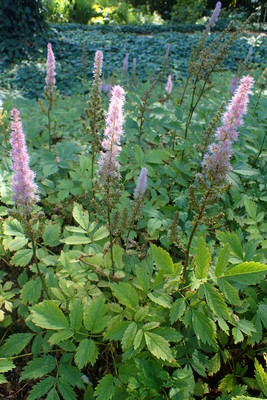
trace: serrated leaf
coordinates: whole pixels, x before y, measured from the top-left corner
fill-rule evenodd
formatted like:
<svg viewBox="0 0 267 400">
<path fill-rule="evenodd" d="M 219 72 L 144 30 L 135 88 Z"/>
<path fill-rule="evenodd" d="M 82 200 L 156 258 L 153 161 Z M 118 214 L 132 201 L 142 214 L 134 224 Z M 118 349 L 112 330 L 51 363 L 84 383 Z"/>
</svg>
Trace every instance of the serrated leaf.
<svg viewBox="0 0 267 400">
<path fill-rule="evenodd" d="M 3 374 L 0 374 L 0 384 L 3 384 L 8 382 L 8 380 L 6 378 Z"/>
<path fill-rule="evenodd" d="M 73 389 L 67 381 L 61 377 L 60 377 L 57 382 L 57 385 L 58 389 L 64 400 L 76 400 L 77 398 L 77 397 Z"/>
<path fill-rule="evenodd" d="M 221 366 L 220 353 L 216 353 L 210 360 L 209 362 L 208 375 L 211 376 L 212 376 L 220 370 Z"/>
<path fill-rule="evenodd" d="M 53 385 L 55 381 L 55 377 L 51 376 L 49 377 L 48 377 L 36 384 L 31 390 L 28 397 L 27 396 L 27 400 L 34 400 L 39 399 L 45 395 L 50 390 Z"/>
<path fill-rule="evenodd" d="M 160 247 L 155 246 L 157 245 L 152 244 L 151 246 L 152 254 L 154 260 L 156 264 L 159 268 L 167 273 L 171 274 L 175 272 L 175 270 L 173 262 L 168 252 Z"/>
<path fill-rule="evenodd" d="M 28 303 L 32 304 L 36 303 L 39 299 L 41 295 L 42 289 L 42 283 L 40 277 L 37 277 L 35 280 L 31 279 L 24 284 L 21 291 L 21 299 L 24 304 L 28 304 Z"/>
<path fill-rule="evenodd" d="M 50 355 L 45 355 L 41 357 L 33 360 L 28 363 L 26 367 L 24 367 L 23 371 L 21 374 L 20 378 L 20 382 L 24 380 L 31 379 L 36 379 L 44 376 L 50 373 L 56 368 L 57 364 L 57 362 L 55 358 Z"/>
<path fill-rule="evenodd" d="M 224 391 L 228 392 L 228 393 L 232 391 L 235 385 L 235 379 L 234 375 L 230 374 L 227 374 L 221 381 L 219 385 L 219 389 L 220 391 Z"/>
<path fill-rule="evenodd" d="M 8 243 L 8 249 L 12 252 L 17 251 L 21 249 L 28 243 L 28 239 L 27 238 L 23 236 L 20 236 L 15 238 L 9 242 Z"/>
<path fill-rule="evenodd" d="M 128 348 L 129 346 L 133 344 L 136 334 L 137 330 L 137 326 L 136 322 L 131 322 L 130 324 L 125 331 L 123 335 L 121 343 L 122 345 L 122 349 L 124 350 Z"/>
<path fill-rule="evenodd" d="M 245 262 L 237 265 L 232 268 L 227 270 L 224 275 L 224 276 L 233 281 L 236 282 L 249 285 L 250 284 L 255 284 L 260 282 L 264 277 L 264 276 L 267 272 L 267 265 L 262 264 L 258 262 L 251 261 L 249 262 Z"/>
<path fill-rule="evenodd" d="M 250 200 L 246 195 L 244 198 L 244 202 L 245 208 L 251 219 L 252 218 L 254 221 L 257 215 L 257 205 L 254 201 Z"/>
<path fill-rule="evenodd" d="M 238 293 L 237 289 L 230 284 L 227 280 L 223 278 L 219 278 L 218 281 L 218 285 L 221 291 L 225 296 L 228 301 L 232 304 L 241 306 L 241 302 Z"/>
<path fill-rule="evenodd" d="M 186 309 L 186 303 L 184 299 L 182 298 L 178 298 L 173 304 L 170 310 L 170 320 L 171 324 L 172 324 L 178 320 L 184 313 Z"/>
<path fill-rule="evenodd" d="M 106 226 L 103 226 L 101 227 L 97 230 L 94 232 L 93 236 L 93 240 L 94 242 L 99 241 L 109 236 L 109 232 Z"/>
<path fill-rule="evenodd" d="M 69 324 L 67 319 L 59 307 L 51 300 L 46 300 L 37 305 L 33 306 L 31 312 L 32 316 L 32 320 L 34 324 L 43 328 L 49 329 L 60 330 L 69 328 Z"/>
<path fill-rule="evenodd" d="M 114 283 L 110 285 L 112 291 L 115 296 L 119 300 L 120 304 L 122 304 L 134 310 L 136 310 L 138 306 L 139 300 L 137 291 L 135 289 L 130 283 L 121 282 L 118 284 Z"/>
<path fill-rule="evenodd" d="M 213 286 L 209 284 L 205 284 L 204 291 L 205 289 L 205 295 L 207 302 L 208 305 L 213 312 L 214 314 L 227 320 L 228 320 L 229 317 L 228 308 L 221 295 Z"/>
<path fill-rule="evenodd" d="M 237 327 L 233 327 L 232 330 L 232 334 L 234 339 L 234 343 L 236 344 L 243 341 L 244 337 L 244 336 L 241 331 Z"/>
<path fill-rule="evenodd" d="M 137 350 L 140 346 L 144 337 L 144 334 L 142 329 L 139 329 L 134 339 L 133 346 L 134 344 L 134 349 Z"/>
<path fill-rule="evenodd" d="M 93 366 L 95 363 L 98 357 L 98 349 L 94 341 L 89 339 L 85 339 L 80 342 L 80 343 L 76 351 L 75 357 L 74 357 L 76 365 L 77 365 L 79 369 L 81 369 L 89 363 Z"/>
<path fill-rule="evenodd" d="M 18 220 L 14 219 L 12 220 L 6 220 L 3 225 L 4 234 L 6 235 L 13 236 L 24 236 L 24 233 L 23 228 L 21 224 Z"/>
<path fill-rule="evenodd" d="M 240 259 L 241 260 L 243 260 L 243 252 L 241 243 L 239 239 L 239 238 L 236 233 L 232 233 L 230 234 L 229 235 L 229 241 L 232 251 L 236 257 Z"/>
<path fill-rule="evenodd" d="M 80 300 L 76 299 L 74 303 L 72 303 L 72 307 L 70 313 L 70 324 L 72 328 L 73 329 L 77 331 L 81 328 L 83 316 L 83 306 Z"/>
<path fill-rule="evenodd" d="M 164 338 L 152 332 L 144 332 L 144 335 L 146 343 L 148 349 L 156 358 L 171 362 L 173 361 L 173 357 L 170 349 L 169 344 Z"/>
<path fill-rule="evenodd" d="M 267 328 L 267 304 L 263 303 L 261 303 L 260 305 L 259 303 L 258 310 L 258 314 L 262 323 L 266 330 Z"/>
<path fill-rule="evenodd" d="M 148 297 L 155 303 L 163 307 L 164 308 L 171 308 L 171 296 L 166 293 L 162 290 L 157 290 L 159 291 L 153 291 L 152 293 L 148 293 Z"/>
<path fill-rule="evenodd" d="M 251 336 L 253 332 L 256 332 L 256 329 L 253 323 L 250 321 L 244 319 L 240 319 L 237 323 L 238 328 L 247 335 L 250 336 Z"/>
<path fill-rule="evenodd" d="M 123 259 L 124 251 L 118 244 L 114 244 L 113 247 L 113 257 L 116 270 L 122 270 L 124 267 Z"/>
<path fill-rule="evenodd" d="M 44 241 L 45 245 L 52 247 L 57 246 L 60 242 L 59 243 L 60 231 L 60 227 L 58 224 L 54 224 L 50 223 L 45 227 L 42 237 Z"/>
<path fill-rule="evenodd" d="M 81 227 L 87 231 L 89 227 L 89 215 L 87 209 L 85 212 L 83 209 L 82 205 L 79 204 L 75 202 L 73 206 L 73 217 L 75 220 Z"/>
<path fill-rule="evenodd" d="M 13 369 L 14 367 L 15 369 L 15 366 L 12 361 L 6 358 L 0 358 L 0 373 L 4 373 L 9 371 Z"/>
<path fill-rule="evenodd" d="M 86 315 L 84 319 L 84 325 L 86 329 L 95 334 L 98 333 L 102 332 L 105 328 L 109 319 L 110 318 L 106 315 L 106 311 L 105 300 L 103 296 L 93 299 L 92 301 L 89 305 Z"/>
<path fill-rule="evenodd" d="M 258 384 L 260 388 L 266 397 L 267 397 L 267 374 L 262 366 L 255 357 L 255 377 Z"/>
<path fill-rule="evenodd" d="M 97 400 L 108 400 L 112 398 L 114 394 L 115 390 L 114 383 L 114 379 L 112 375 L 111 374 L 107 374 L 100 380 L 97 386 L 95 392 L 96 397 L 97 395 Z"/>
<path fill-rule="evenodd" d="M 59 343 L 68 339 L 74 335 L 74 332 L 70 330 L 62 330 L 60 331 L 55 333 L 51 335 L 49 339 L 49 343 L 52 345 L 59 344 Z"/>
<path fill-rule="evenodd" d="M 62 239 L 61 242 L 62 242 L 69 245 L 77 245 L 88 244 L 92 242 L 91 239 L 85 236 L 82 236 L 75 235 Z"/>
<path fill-rule="evenodd" d="M 197 311 L 193 311 L 192 316 L 192 318 L 193 328 L 197 338 L 204 343 L 207 343 L 213 347 L 217 347 L 216 338 L 216 329 L 214 323 L 205 315 Z"/>
<path fill-rule="evenodd" d="M 12 356 L 17 355 L 26 347 L 34 335 L 30 333 L 18 333 L 10 336 L 8 338 L 3 346 L 1 347 L 0 352 L 0 357 L 8 357 Z"/>
<path fill-rule="evenodd" d="M 215 269 L 215 276 L 218 277 L 222 275 L 225 271 L 228 265 L 228 263 L 230 255 L 230 246 L 228 242 L 221 250 L 219 254 Z"/>
<path fill-rule="evenodd" d="M 195 249 L 194 264 L 195 262 L 195 274 L 198 279 L 203 279 L 207 278 L 211 259 L 211 255 L 209 249 L 206 245 L 206 243 L 202 235 L 199 240 Z"/>
<path fill-rule="evenodd" d="M 11 260 L 11 264 L 15 266 L 27 266 L 31 262 L 33 255 L 33 253 L 31 249 L 21 249 L 23 250 L 18 250 L 14 255 Z"/>
<path fill-rule="evenodd" d="M 140 265 L 136 265 L 135 268 L 135 272 L 137 279 L 138 282 L 142 289 L 147 294 L 150 288 L 150 282 L 149 277 L 147 273 L 144 269 L 144 267 Z"/>
<path fill-rule="evenodd" d="M 109 328 L 104 337 L 106 338 L 104 339 L 115 340 L 121 340 L 122 337 L 125 331 L 129 325 L 129 322 L 127 321 L 119 321 L 117 322 L 112 324 Z"/>
<path fill-rule="evenodd" d="M 60 399 L 55 387 L 54 387 L 49 393 L 46 399 L 47 400 L 60 400 Z"/>
</svg>

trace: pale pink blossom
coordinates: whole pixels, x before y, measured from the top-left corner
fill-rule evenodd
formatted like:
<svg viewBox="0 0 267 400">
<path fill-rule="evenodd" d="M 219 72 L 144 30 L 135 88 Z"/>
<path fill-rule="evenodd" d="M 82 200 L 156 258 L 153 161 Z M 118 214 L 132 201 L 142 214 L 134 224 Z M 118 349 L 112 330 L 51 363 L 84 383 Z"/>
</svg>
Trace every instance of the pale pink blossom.
<svg viewBox="0 0 267 400">
<path fill-rule="evenodd" d="M 138 179 L 136 187 L 134 191 L 134 198 L 136 199 L 144 195 L 147 185 L 147 167 L 146 169 L 145 167 L 141 169 Z"/>
<path fill-rule="evenodd" d="M 101 77 L 102 71 L 103 55 L 102 51 L 97 50 L 95 54 L 94 67 L 94 72 L 93 70 L 94 77 L 95 79 L 99 79 L 100 75 Z"/>
<path fill-rule="evenodd" d="M 253 78 L 249 76 L 246 76 L 241 79 L 240 84 L 237 89 L 225 112 L 222 117 L 222 126 L 218 128 L 215 137 L 217 142 L 210 145 L 208 153 L 204 157 L 202 165 L 203 170 L 202 174 L 218 185 L 224 184 L 225 182 L 227 172 L 231 170 L 230 158 L 232 154 L 232 143 L 236 141 L 238 137 L 237 128 L 243 125 L 243 117 L 247 112 L 247 107 L 249 99 L 249 95 L 254 82 Z"/>
<path fill-rule="evenodd" d="M 56 82 L 55 79 L 56 72 L 55 71 L 55 58 L 53 53 L 52 46 L 50 43 L 48 43 L 47 48 L 47 61 L 46 68 L 47 72 L 45 80 L 46 84 L 45 90 L 51 95 L 56 88 L 55 83 Z"/>
<path fill-rule="evenodd" d="M 173 87 L 172 82 L 172 78 L 170 74 L 168 77 L 167 83 L 165 89 L 168 95 L 170 95 L 172 91 L 172 85 Z"/>
<path fill-rule="evenodd" d="M 215 8 L 211 17 L 209 20 L 208 25 L 207 23 L 207 28 L 209 31 L 210 27 L 214 27 L 216 22 L 218 19 L 220 13 L 221 7 L 221 3 L 219 0 L 216 4 Z"/>
<path fill-rule="evenodd" d="M 38 189 L 34 181 L 35 174 L 29 167 L 29 157 L 27 153 L 27 148 L 22 126 L 19 115 L 19 111 L 14 108 L 12 112 L 11 138 L 10 141 L 11 145 L 12 169 L 14 171 L 11 185 L 13 193 L 12 199 L 18 208 L 23 206 L 24 212 L 30 212 L 33 206 L 38 200 L 38 194 L 37 196 Z"/>
<path fill-rule="evenodd" d="M 112 89 L 111 96 L 108 113 L 106 119 L 106 126 L 104 134 L 104 138 L 102 142 L 102 146 L 104 151 L 101 154 L 99 162 L 99 172 L 100 180 L 104 183 L 108 185 L 112 182 L 120 179 L 120 175 L 119 171 L 120 167 L 119 163 L 117 159 L 121 149 L 120 143 L 120 139 L 123 133 L 123 125 L 124 121 L 123 112 L 123 108 L 125 100 L 125 93 L 123 88 L 118 85 Z"/>
</svg>

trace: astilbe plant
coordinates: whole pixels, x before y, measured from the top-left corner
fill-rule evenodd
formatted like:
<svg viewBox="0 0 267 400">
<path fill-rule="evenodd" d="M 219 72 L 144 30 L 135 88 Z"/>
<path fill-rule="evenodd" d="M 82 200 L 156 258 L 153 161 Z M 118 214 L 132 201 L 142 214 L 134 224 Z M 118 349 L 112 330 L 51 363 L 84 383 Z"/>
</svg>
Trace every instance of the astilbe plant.
<svg viewBox="0 0 267 400">
<path fill-rule="evenodd" d="M 198 106 L 203 95 L 207 91 L 211 76 L 214 72 L 220 70 L 222 63 L 231 50 L 231 46 L 235 41 L 240 33 L 253 16 L 252 14 L 247 20 L 230 35 L 228 35 L 233 25 L 232 23 L 219 35 L 210 43 L 206 42 L 209 35 L 209 29 L 204 30 L 200 39 L 195 48 L 191 52 L 188 68 L 188 75 L 180 101 L 180 105 L 182 105 L 190 81 L 192 81 L 192 87 L 189 94 L 190 102 L 185 128 L 184 138 L 186 139 L 188 134 L 191 121 L 196 109 Z M 216 18 L 211 18 L 212 25 L 209 22 L 208 27 L 214 25 L 215 21 L 218 17 L 220 8 L 216 6 L 217 10 L 215 9 L 214 13 Z M 184 154 L 182 153 L 182 159 Z"/>
<path fill-rule="evenodd" d="M 111 217 L 111 213 L 117 203 L 120 196 L 120 166 L 118 158 L 121 148 L 120 143 L 123 132 L 123 127 L 124 121 L 123 110 L 125 99 L 125 94 L 124 89 L 117 84 L 112 90 L 106 121 L 106 125 L 104 133 L 104 137 L 102 143 L 102 151 L 98 163 L 99 166 L 98 171 L 98 176 L 97 181 L 103 195 L 103 204 L 107 211 L 108 227 L 110 238 L 110 250 L 112 266 L 114 268 L 113 249 L 112 224 Z"/>
<path fill-rule="evenodd" d="M 95 55 L 94 64 L 93 77 L 94 75 L 90 97 L 86 111 L 88 123 L 84 122 L 83 125 L 85 131 L 88 135 L 88 137 L 91 143 L 91 174 L 92 192 L 94 197 L 94 189 L 93 187 L 95 171 L 95 162 L 96 154 L 101 150 L 101 144 L 103 137 L 104 116 L 101 101 L 101 80 L 103 60 L 103 52 L 98 50 Z"/>
<path fill-rule="evenodd" d="M 182 277 L 184 279 L 188 265 L 190 248 L 197 226 L 201 223 L 215 222 L 217 218 L 213 217 L 209 220 L 206 215 L 206 208 L 208 204 L 214 203 L 220 194 L 229 188 L 227 181 L 227 174 L 231 169 L 230 159 L 233 151 L 232 144 L 237 141 L 238 135 L 237 128 L 243 125 L 243 116 L 246 114 L 249 97 L 253 83 L 253 78 L 249 76 L 244 76 L 241 81 L 240 84 L 226 110 L 222 116 L 222 126 L 217 129 L 215 137 L 217 141 L 211 144 L 207 153 L 206 153 L 202 162 L 202 172 L 195 176 L 203 195 L 199 203 L 195 197 L 194 188 L 191 186 L 191 205 L 196 214 L 195 215 L 185 254 L 186 254 Z M 219 214 L 218 218 L 222 217 Z"/>
<path fill-rule="evenodd" d="M 50 298 L 47 286 L 40 269 L 37 256 L 36 237 L 40 235 L 44 221 L 44 215 L 41 213 L 33 213 L 34 206 L 39 201 L 38 188 L 34 180 L 35 175 L 29 166 L 29 158 L 27 150 L 26 142 L 20 117 L 19 111 L 15 107 L 12 111 L 11 138 L 10 140 L 11 148 L 12 168 L 13 172 L 11 185 L 12 191 L 12 199 L 16 207 L 16 210 L 9 213 L 22 222 L 24 226 L 26 235 L 28 236 L 31 241 L 34 261 L 45 292 L 46 292 L 48 298 Z M 33 228 L 37 225 L 37 229 Z"/>
<path fill-rule="evenodd" d="M 56 72 L 56 68 L 55 57 L 53 52 L 51 43 L 47 43 L 47 54 L 46 73 L 46 77 L 45 79 L 46 85 L 44 89 L 44 94 L 48 102 L 48 108 L 46 109 L 41 99 L 39 99 L 39 103 L 42 111 L 45 116 L 47 116 L 48 125 L 49 143 L 49 150 L 51 150 L 52 140 L 52 133 L 51 114 L 54 104 L 57 98 L 56 85 L 55 86 L 56 81 L 55 78 Z M 53 131 L 55 134 L 56 126 L 56 121 L 54 125 Z"/>
</svg>

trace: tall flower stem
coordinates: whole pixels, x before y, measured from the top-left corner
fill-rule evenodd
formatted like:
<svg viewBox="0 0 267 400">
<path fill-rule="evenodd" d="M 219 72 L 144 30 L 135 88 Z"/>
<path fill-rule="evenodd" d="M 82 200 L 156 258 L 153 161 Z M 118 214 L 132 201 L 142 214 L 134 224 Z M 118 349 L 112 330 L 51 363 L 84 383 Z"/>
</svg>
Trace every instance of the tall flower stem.
<svg viewBox="0 0 267 400">
<path fill-rule="evenodd" d="M 32 245 L 33 257 L 35 265 L 36 265 L 37 271 L 42 283 L 43 289 L 44 290 L 46 294 L 48 299 L 51 299 L 51 297 L 49 293 L 48 288 L 45 281 L 43 274 L 42 274 L 40 269 L 38 260 L 37 255 L 37 250 L 33 232 L 32 226 L 30 222 L 30 216 L 28 215 L 27 214 L 26 218 L 28 229 L 29 234 Z"/>
<path fill-rule="evenodd" d="M 198 225 L 205 211 L 208 199 L 211 193 L 211 187 L 205 194 L 203 198 L 202 199 L 200 209 L 197 215 L 195 216 L 194 221 L 193 227 L 190 235 L 185 253 L 185 260 L 181 276 L 181 280 L 185 281 L 185 277 L 188 266 L 191 244 L 196 231 Z"/>
<path fill-rule="evenodd" d="M 109 206 L 108 207 L 107 213 L 108 215 L 108 227 L 109 233 L 110 247 L 110 251 L 112 272 L 114 275 L 114 266 L 113 249 L 113 238 L 111 228 L 111 210 Z"/>
<path fill-rule="evenodd" d="M 51 115 L 52 107 L 52 103 L 53 102 L 49 101 L 49 106 L 47 112 L 48 124 L 49 140 L 49 151 L 51 151 L 51 144 L 52 140 L 51 129 Z"/>
<path fill-rule="evenodd" d="M 262 152 L 265 140 L 267 136 L 267 129 L 266 131 L 262 141 L 258 154 L 255 159 L 252 165 L 252 166 L 256 166 L 255 165 L 259 158 Z"/>
<path fill-rule="evenodd" d="M 40 269 L 37 257 L 35 240 L 32 238 L 31 237 L 31 241 L 33 249 L 33 256 L 34 260 L 38 273 L 38 274 L 40 278 L 42 283 L 43 289 L 44 290 L 46 294 L 48 299 L 51 299 L 51 297 L 48 290 L 45 280 L 40 270 Z"/>
</svg>

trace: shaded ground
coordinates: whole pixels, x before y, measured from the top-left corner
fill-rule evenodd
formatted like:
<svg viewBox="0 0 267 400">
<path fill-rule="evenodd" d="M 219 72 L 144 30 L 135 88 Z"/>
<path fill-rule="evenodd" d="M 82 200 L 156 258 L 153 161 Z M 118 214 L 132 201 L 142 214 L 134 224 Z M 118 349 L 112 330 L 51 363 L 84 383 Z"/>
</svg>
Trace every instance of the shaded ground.
<svg viewBox="0 0 267 400">
<path fill-rule="evenodd" d="M 118 26 L 106 31 L 81 25 L 65 24 L 61 25 L 52 25 L 46 38 L 37 44 L 30 60 L 18 60 L 11 65 L 5 57 L 0 62 L 0 96 L 2 88 L 8 91 L 18 91 L 30 98 L 36 98 L 40 96 L 43 90 L 45 73 L 46 53 L 46 42 L 51 42 L 55 53 L 57 69 L 57 87 L 63 95 L 71 95 L 81 90 L 81 83 L 85 76 L 83 60 L 83 48 L 85 48 L 88 60 L 88 65 L 86 69 L 86 77 L 91 78 L 94 55 L 99 48 L 104 54 L 104 74 L 106 78 L 121 73 L 122 63 L 126 53 L 129 53 L 129 72 L 130 74 L 133 57 L 137 59 L 136 72 L 140 80 L 145 80 L 159 71 L 161 67 L 167 44 L 171 44 L 169 66 L 175 80 L 183 78 L 186 74 L 188 61 L 191 48 L 199 38 L 200 33 L 160 32 L 156 31 L 143 33 L 125 33 Z M 231 55 L 225 62 L 225 68 L 235 70 L 239 61 L 244 60 L 250 46 L 254 46 L 251 60 L 252 66 L 264 67 L 266 53 L 267 35 L 247 32 L 240 37 L 232 48 Z"/>
</svg>

